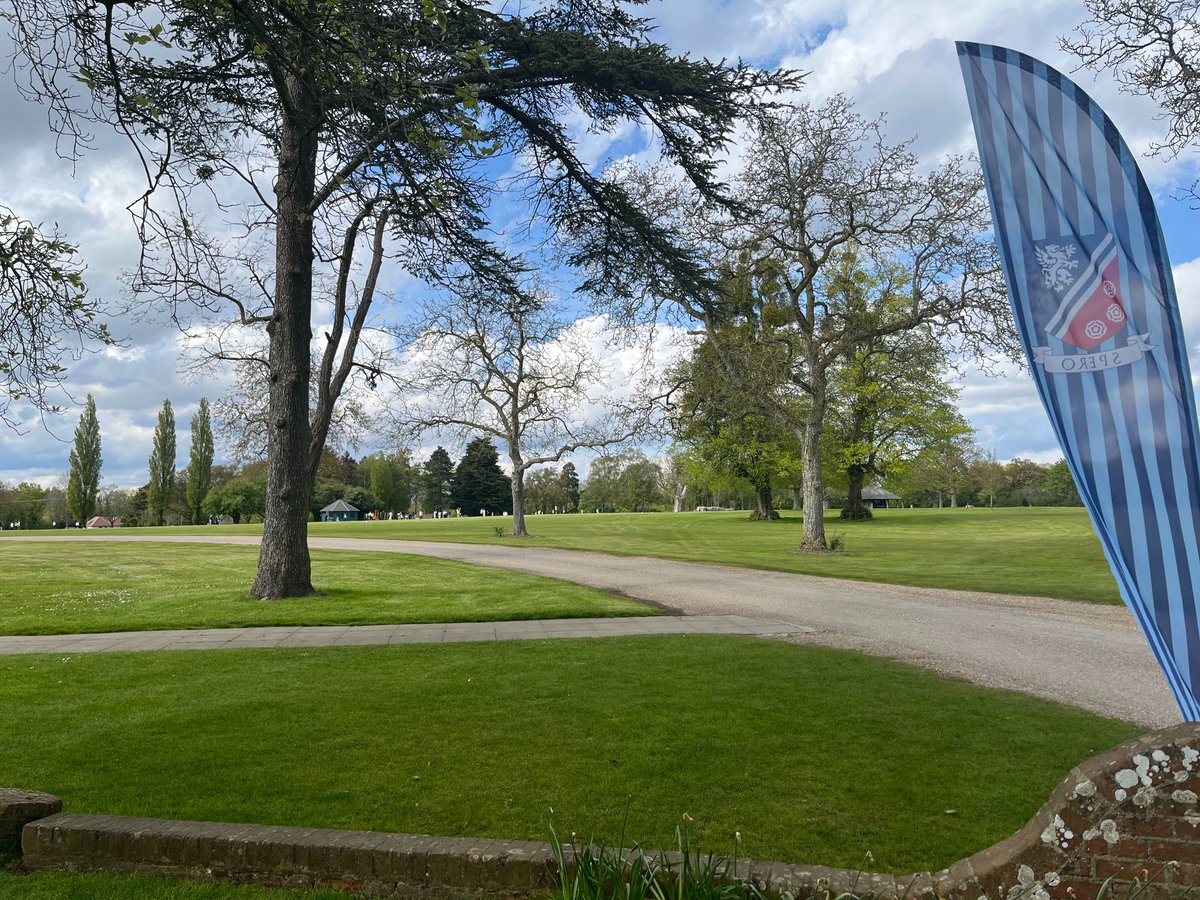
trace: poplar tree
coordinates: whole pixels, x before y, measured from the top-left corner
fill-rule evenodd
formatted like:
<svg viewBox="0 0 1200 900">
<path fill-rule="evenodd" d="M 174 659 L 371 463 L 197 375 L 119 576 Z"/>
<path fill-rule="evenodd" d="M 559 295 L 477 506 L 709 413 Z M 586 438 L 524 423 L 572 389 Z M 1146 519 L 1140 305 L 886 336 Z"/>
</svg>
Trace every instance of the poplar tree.
<svg viewBox="0 0 1200 900">
<path fill-rule="evenodd" d="M 93 515 L 96 507 L 98 485 L 102 463 L 100 433 L 94 398 L 90 393 L 86 400 L 85 408 L 74 434 L 74 446 L 69 456 L 70 464 L 67 493 L 67 506 L 69 518 L 84 525 Z"/>
<path fill-rule="evenodd" d="M 201 507 L 211 485 L 214 444 L 207 398 L 201 398 L 198 412 L 191 418 L 191 445 L 189 453 L 188 478 L 186 492 L 186 500 L 192 516 L 192 523 L 199 523 L 202 515 Z"/>
<path fill-rule="evenodd" d="M 151 525 L 164 525 L 165 513 L 174 487 L 176 450 L 175 420 L 169 398 L 163 404 L 158 416 L 149 463 L 150 477 L 147 496 L 147 508 Z"/>
</svg>

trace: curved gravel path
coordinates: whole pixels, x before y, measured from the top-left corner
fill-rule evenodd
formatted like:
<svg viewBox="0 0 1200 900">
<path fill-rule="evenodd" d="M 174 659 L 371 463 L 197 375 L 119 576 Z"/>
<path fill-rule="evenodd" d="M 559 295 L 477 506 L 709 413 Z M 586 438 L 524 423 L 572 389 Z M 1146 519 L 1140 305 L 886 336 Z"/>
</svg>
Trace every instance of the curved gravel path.
<svg viewBox="0 0 1200 900">
<path fill-rule="evenodd" d="M 313 537 L 311 548 L 416 554 L 560 578 L 654 603 L 685 615 L 737 615 L 781 621 L 813 629 L 812 633 L 785 638 L 897 659 L 986 686 L 1016 690 L 1158 729 L 1182 718 L 1164 680 L 1130 614 L 1124 608 L 1050 599 L 897 586 L 642 557 L 620 557 L 597 553 L 539 548 L 389 540 Z M 5 540 L 112 540 L 158 542 L 258 544 L 254 536 L 134 536 L 89 534 L 69 537 L 41 536 Z"/>
</svg>

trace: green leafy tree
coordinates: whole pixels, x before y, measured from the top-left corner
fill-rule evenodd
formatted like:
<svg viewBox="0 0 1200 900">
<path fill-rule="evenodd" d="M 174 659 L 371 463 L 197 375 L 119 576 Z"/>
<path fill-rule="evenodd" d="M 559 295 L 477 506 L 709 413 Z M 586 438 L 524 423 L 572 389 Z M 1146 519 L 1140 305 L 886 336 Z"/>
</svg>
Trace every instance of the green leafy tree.
<svg viewBox="0 0 1200 900">
<path fill-rule="evenodd" d="M 74 434 L 74 444 L 69 456 L 70 466 L 67 493 L 67 508 L 69 516 L 84 525 L 95 513 L 102 462 L 100 430 L 93 396 L 89 393 L 86 400 L 85 408 Z"/>
<path fill-rule="evenodd" d="M 1040 506 L 1046 504 L 1046 468 L 1031 460 L 1017 457 L 1005 464 L 1004 469 L 1007 483 L 1002 495 L 1004 505 L 1015 506 Z"/>
<path fill-rule="evenodd" d="M 525 498 L 528 511 L 534 513 L 566 512 L 569 499 L 559 471 L 551 466 L 530 473 L 527 479 Z"/>
<path fill-rule="evenodd" d="M 7 528 L 19 526 L 22 530 L 28 530 L 49 527 L 52 521 L 50 506 L 54 496 L 52 490 L 30 482 L 22 482 L 14 488 L 5 488 L 0 484 L 0 527 Z"/>
<path fill-rule="evenodd" d="M 1044 482 L 1047 501 L 1052 505 L 1061 506 L 1080 506 L 1082 503 L 1078 490 L 1065 459 L 1061 459 L 1046 467 Z"/>
<path fill-rule="evenodd" d="M 666 505 L 667 500 L 663 485 L 662 470 L 658 464 L 637 451 L 633 451 L 628 454 L 628 461 L 618 476 L 615 487 L 618 507 L 635 512 L 660 510 Z"/>
<path fill-rule="evenodd" d="M 994 451 L 989 450 L 977 453 L 971 467 L 971 475 L 978 488 L 980 494 L 987 497 L 989 508 L 993 508 L 996 496 L 1006 484 L 1004 465 L 999 462 Z"/>
<path fill-rule="evenodd" d="M 147 488 L 147 512 L 150 525 L 164 525 L 165 512 L 169 505 L 174 487 L 176 447 L 175 420 L 169 399 L 164 401 L 163 406 L 158 415 L 149 462 L 150 479 Z"/>
<path fill-rule="evenodd" d="M 468 444 L 461 459 L 455 469 L 451 485 L 451 504 L 465 515 L 472 516 L 479 515 L 481 510 L 490 515 L 496 515 L 508 510 L 511 499 L 511 482 L 498 465 L 499 453 L 487 437 L 478 437 Z"/>
<path fill-rule="evenodd" d="M 201 398 L 198 411 L 191 420 L 191 445 L 189 453 L 189 464 L 187 470 L 186 503 L 191 513 L 193 523 L 201 522 L 203 501 L 211 486 L 214 454 L 214 444 L 209 407 L 206 398 Z"/>
<path fill-rule="evenodd" d="M 421 470 L 412 461 L 411 453 L 407 450 L 402 450 L 393 454 L 389 459 L 393 472 L 394 491 L 392 497 L 392 509 L 398 513 L 403 514 L 410 512 L 419 495 Z"/>
<path fill-rule="evenodd" d="M 588 512 L 612 512 L 616 510 L 618 502 L 617 482 L 621 473 L 629 461 L 626 453 L 617 454 L 602 454 L 591 463 L 585 484 L 581 492 L 580 508 Z"/>
<path fill-rule="evenodd" d="M 262 373 L 267 398 L 268 507 L 253 594 L 264 599 L 313 595 L 306 523 L 318 462 L 337 402 L 357 371 L 372 383 L 385 373 L 361 345 L 386 248 L 394 247 L 402 265 L 418 276 L 443 281 L 464 267 L 506 292 L 522 266 L 500 242 L 489 240 L 488 208 L 499 183 L 479 162 L 503 151 L 516 167 L 534 215 L 594 291 L 621 289 L 614 273 L 645 261 L 686 289 L 705 280 L 696 257 L 648 219 L 620 186 L 604 182 L 579 154 L 574 138 L 580 116 L 596 131 L 642 122 L 661 134 L 663 150 L 707 198 L 720 195 L 714 162 L 764 89 L 795 86 L 797 78 L 673 54 L 652 39 L 651 25 L 608 0 L 555 0 L 524 9 L 458 0 L 397 0 L 95 3 L 90 0 L 12 0 L 8 14 L 27 75 L 19 81 L 70 138 L 85 135 L 88 115 L 112 123 L 135 142 L 150 182 L 138 208 L 146 250 L 136 284 L 180 310 L 223 303 L 239 323 L 266 326 L 269 356 Z M 262 205 L 244 215 L 245 230 L 233 244 L 206 232 L 188 197 L 197 186 L 222 198 L 259 195 Z M 318 259 L 331 260 L 331 326 L 322 336 L 315 409 L 309 410 L 314 268 Z M 354 257 L 366 246 L 364 266 Z"/>
<path fill-rule="evenodd" d="M 423 507 L 430 512 L 446 512 L 452 508 L 452 485 L 455 469 L 454 463 L 445 449 L 438 446 L 422 467 L 421 480 L 421 494 Z"/>
<path fill-rule="evenodd" d="M 869 478 L 883 478 L 928 448 L 943 445 L 973 432 L 954 404 L 958 393 L 947 379 L 946 355 L 936 335 L 926 326 L 890 335 L 869 338 L 832 372 L 824 452 L 825 458 L 844 478 L 848 496 L 840 517 L 847 519 L 872 518 L 871 508 L 862 502 L 862 490 Z"/>
<path fill-rule="evenodd" d="M 942 508 L 947 498 L 951 507 L 957 507 L 960 494 L 971 484 L 971 470 L 976 448 L 971 438 L 971 432 L 969 428 L 964 432 L 950 433 L 943 439 L 923 448 L 921 452 L 903 468 L 907 482 L 934 497 L 936 507 Z"/>
<path fill-rule="evenodd" d="M 382 455 L 370 456 L 362 464 L 368 473 L 370 493 L 378 500 L 380 510 L 391 512 L 398 508 L 394 498 L 397 492 L 396 473 L 391 461 Z"/>
<path fill-rule="evenodd" d="M 229 516 L 236 524 L 255 516 L 263 516 L 265 512 L 265 499 L 266 487 L 265 480 L 261 475 L 243 474 L 232 478 L 211 489 L 203 502 L 202 509 L 205 514 L 211 516 Z"/>
<path fill-rule="evenodd" d="M 698 345 L 689 361 L 676 368 L 675 375 L 685 386 L 673 420 L 675 439 L 693 450 L 708 466 L 749 483 L 756 499 L 750 519 L 767 521 L 780 518 L 773 501 L 775 478 L 798 463 L 794 436 L 776 416 L 765 395 L 778 389 L 782 373 L 775 368 L 773 384 L 762 379 L 774 348 L 756 343 L 760 334 L 753 316 L 741 316 L 720 326 L 720 337 Z"/>
</svg>

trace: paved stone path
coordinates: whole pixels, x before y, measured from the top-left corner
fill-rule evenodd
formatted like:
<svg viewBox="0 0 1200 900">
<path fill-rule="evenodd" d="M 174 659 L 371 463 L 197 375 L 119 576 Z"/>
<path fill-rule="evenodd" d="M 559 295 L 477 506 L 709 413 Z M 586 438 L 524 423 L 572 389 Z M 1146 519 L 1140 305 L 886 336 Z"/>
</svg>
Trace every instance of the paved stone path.
<svg viewBox="0 0 1200 900">
<path fill-rule="evenodd" d="M 66 654 L 160 650 L 197 650 L 321 646 L 355 646 L 423 643 L 439 643 L 674 634 L 730 634 L 764 636 L 797 635 L 811 630 L 796 625 L 732 615 L 707 616 L 647 616 L 460 623 L 347 626 L 276 626 L 237 628 L 23 636 L 0 636 L 0 655 L 40 653 Z"/>
<path fill-rule="evenodd" d="M 563 579 L 647 601 L 688 616 L 729 614 L 799 625 L 810 631 L 787 638 L 893 658 L 986 686 L 1020 691 L 1157 729 L 1180 721 L 1180 713 L 1134 620 L 1124 607 L 1038 598 L 897 586 L 668 560 L 510 545 L 477 545 L 394 540 L 314 537 L 309 539 L 312 548 L 425 555 Z M 91 533 L 82 535 L 16 537 L 3 540 L 100 540 L 258 544 L 254 536 L 143 536 Z"/>
</svg>

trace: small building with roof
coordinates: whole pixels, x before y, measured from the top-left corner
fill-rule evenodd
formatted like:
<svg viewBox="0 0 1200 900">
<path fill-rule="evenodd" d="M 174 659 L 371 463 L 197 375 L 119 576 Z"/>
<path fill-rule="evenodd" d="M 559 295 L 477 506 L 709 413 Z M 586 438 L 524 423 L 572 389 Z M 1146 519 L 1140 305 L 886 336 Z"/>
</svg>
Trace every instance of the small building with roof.
<svg viewBox="0 0 1200 900">
<path fill-rule="evenodd" d="M 320 510 L 321 521 L 325 522 L 334 521 L 356 521 L 361 519 L 362 512 L 342 499 L 339 499 Z"/>
<path fill-rule="evenodd" d="M 886 509 L 893 500 L 898 503 L 902 500 L 899 496 L 878 486 L 867 486 L 862 489 L 861 496 L 864 503 L 874 509 Z"/>
</svg>

